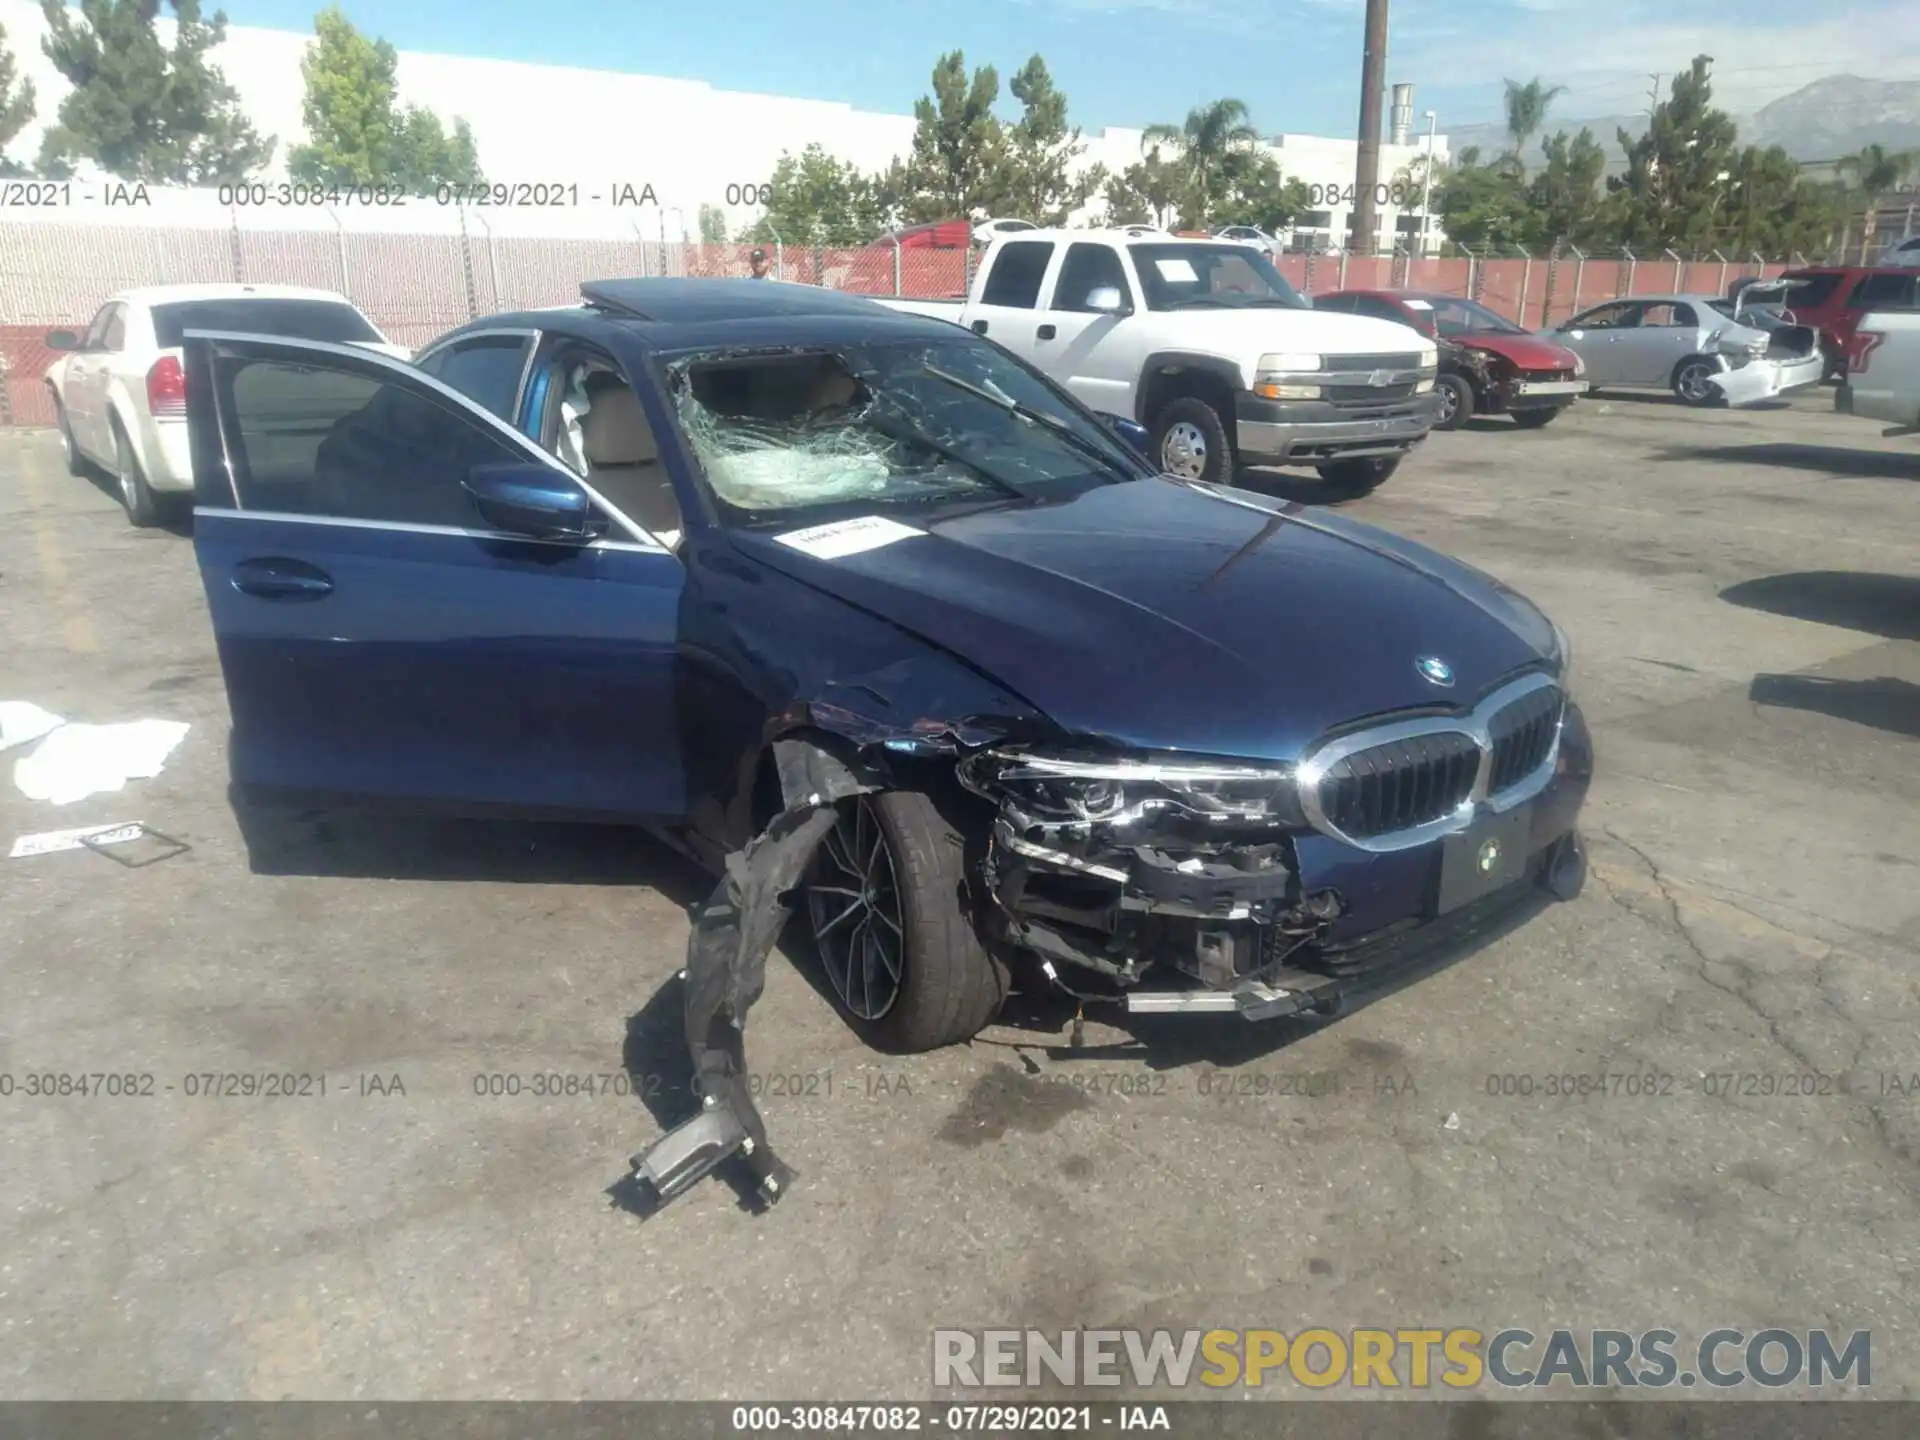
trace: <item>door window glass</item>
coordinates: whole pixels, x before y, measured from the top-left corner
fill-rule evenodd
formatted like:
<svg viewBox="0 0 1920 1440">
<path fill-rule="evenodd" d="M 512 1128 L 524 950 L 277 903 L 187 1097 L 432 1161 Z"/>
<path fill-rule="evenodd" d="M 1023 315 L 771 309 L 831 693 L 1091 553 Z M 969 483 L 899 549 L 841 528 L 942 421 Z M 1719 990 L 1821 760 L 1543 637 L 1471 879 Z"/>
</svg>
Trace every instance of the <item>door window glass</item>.
<svg viewBox="0 0 1920 1440">
<path fill-rule="evenodd" d="M 454 344 L 436 353 L 420 364 L 422 369 L 511 424 L 529 342 L 525 336 L 489 336 Z"/>
<path fill-rule="evenodd" d="M 1060 311 L 1093 312 L 1094 308 L 1089 302 L 1093 291 L 1105 288 L 1117 289 L 1124 303 L 1127 292 L 1127 281 L 1117 252 L 1110 246 L 1092 243 L 1074 243 L 1069 248 L 1055 287 L 1053 308 Z"/>
<path fill-rule="evenodd" d="M 524 461 L 525 457 L 469 414 L 397 379 L 357 368 L 252 357 L 221 357 L 216 364 L 220 405 L 228 420 L 236 483 L 242 508 L 404 524 L 486 528 L 462 483 L 476 464 Z"/>
<path fill-rule="evenodd" d="M 996 256 L 982 292 L 981 304 L 1014 308 L 1032 309 L 1037 305 L 1042 282 L 1054 249 L 1052 242 L 1023 241 L 1004 244 Z"/>
</svg>

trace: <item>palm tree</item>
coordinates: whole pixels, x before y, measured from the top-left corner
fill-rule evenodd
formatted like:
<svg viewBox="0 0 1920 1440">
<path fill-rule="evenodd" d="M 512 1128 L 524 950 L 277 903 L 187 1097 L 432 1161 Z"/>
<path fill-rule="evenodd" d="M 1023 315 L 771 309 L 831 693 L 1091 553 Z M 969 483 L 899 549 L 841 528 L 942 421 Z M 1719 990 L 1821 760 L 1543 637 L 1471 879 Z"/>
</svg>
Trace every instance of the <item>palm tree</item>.
<svg viewBox="0 0 1920 1440">
<path fill-rule="evenodd" d="M 1552 102 L 1565 92 L 1565 86 L 1547 86 L 1537 77 L 1523 85 L 1511 79 L 1504 80 L 1504 101 L 1507 129 L 1512 148 L 1503 159 L 1519 173 L 1524 173 L 1523 155 L 1529 143 L 1543 126 Z"/>
<path fill-rule="evenodd" d="M 1878 142 L 1866 144 L 1858 153 L 1839 160 L 1836 168 L 1842 177 L 1852 182 L 1853 188 L 1864 198 L 1865 210 L 1861 253 L 1863 261 L 1869 255 L 1877 224 L 1879 202 L 1883 196 L 1905 184 L 1920 166 L 1920 151 L 1894 152 Z"/>
<path fill-rule="evenodd" d="M 1189 188 L 1189 223 L 1203 226 L 1216 200 L 1215 188 L 1224 158 L 1233 151 L 1259 144 L 1260 136 L 1250 123 L 1250 112 L 1244 101 L 1225 97 L 1190 111 L 1181 127 L 1158 123 L 1143 131 L 1142 147 L 1164 146 L 1183 160 Z"/>
</svg>

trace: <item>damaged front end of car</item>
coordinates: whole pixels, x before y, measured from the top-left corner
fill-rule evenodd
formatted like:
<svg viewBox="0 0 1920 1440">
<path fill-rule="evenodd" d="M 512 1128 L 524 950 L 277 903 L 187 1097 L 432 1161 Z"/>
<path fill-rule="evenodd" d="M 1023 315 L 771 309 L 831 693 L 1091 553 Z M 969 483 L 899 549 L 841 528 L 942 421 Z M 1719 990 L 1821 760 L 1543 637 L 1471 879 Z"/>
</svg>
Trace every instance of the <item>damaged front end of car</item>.
<svg viewBox="0 0 1920 1440">
<path fill-rule="evenodd" d="M 1030 951 L 1051 983 L 1075 998 L 1124 992 L 1130 1011 L 1231 1010 L 1257 1020 L 1310 1007 L 1319 979 L 1289 970 L 1289 957 L 1318 938 L 1343 909 L 1334 890 L 1303 890 L 1291 838 L 1307 827 L 1293 768 L 1167 755 L 1106 755 L 1090 750 L 1005 745 L 966 756 L 956 769 L 963 787 L 996 806 L 985 864 L 983 923 L 990 939 Z M 1148 971 L 1163 960 L 1182 985 L 1142 987 Z"/>
</svg>

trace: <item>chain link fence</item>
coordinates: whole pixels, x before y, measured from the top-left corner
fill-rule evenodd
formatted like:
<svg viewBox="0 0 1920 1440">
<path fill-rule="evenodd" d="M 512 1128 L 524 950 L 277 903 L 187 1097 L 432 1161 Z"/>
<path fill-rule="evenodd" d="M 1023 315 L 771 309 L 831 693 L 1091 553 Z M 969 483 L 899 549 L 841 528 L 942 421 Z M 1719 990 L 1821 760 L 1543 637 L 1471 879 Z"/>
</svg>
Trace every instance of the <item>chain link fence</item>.
<svg viewBox="0 0 1920 1440">
<path fill-rule="evenodd" d="M 394 341 L 414 348 L 469 320 L 500 311 L 574 304 L 584 280 L 631 276 L 747 276 L 752 244 L 702 244 L 668 237 L 665 213 L 486 212 L 461 206 L 271 212 L 218 204 L 212 191 L 161 194 L 146 212 L 85 210 L 0 215 L 0 425 L 47 425 L 53 418 L 44 372 L 57 357 L 43 342 L 50 328 L 84 328 L 109 294 L 146 285 L 219 282 L 294 284 L 341 291 Z M 1545 328 L 1592 304 L 1627 293 L 1724 293 L 1737 277 L 1779 274 L 1791 262 L 1759 258 L 1591 255 L 1568 249 L 1553 254 L 1491 253 L 1448 258 L 1287 254 L 1275 261 L 1293 286 L 1309 295 L 1345 288 L 1412 288 L 1472 297 L 1529 328 Z M 964 296 L 978 252 L 903 247 L 885 241 L 858 248 L 800 247 L 777 241 L 765 247 L 776 279 L 866 294 L 932 299 Z"/>
</svg>

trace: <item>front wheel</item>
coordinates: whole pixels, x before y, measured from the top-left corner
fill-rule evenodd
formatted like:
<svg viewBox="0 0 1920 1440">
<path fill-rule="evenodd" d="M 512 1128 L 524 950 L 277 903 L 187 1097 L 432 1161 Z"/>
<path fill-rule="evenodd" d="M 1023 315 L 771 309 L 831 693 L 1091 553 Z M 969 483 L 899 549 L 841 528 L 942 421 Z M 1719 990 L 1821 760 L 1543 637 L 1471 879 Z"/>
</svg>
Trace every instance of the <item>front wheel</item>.
<svg viewBox="0 0 1920 1440">
<path fill-rule="evenodd" d="M 1552 422 L 1562 411 L 1563 407 L 1556 406 L 1512 412 L 1512 418 L 1516 426 L 1523 428 L 1540 428 Z"/>
<path fill-rule="evenodd" d="M 1712 361 L 1696 357 L 1684 361 L 1677 367 L 1672 380 L 1672 389 L 1677 398 L 1687 405 L 1701 407 L 1711 404 L 1717 393 L 1710 378 L 1718 372 Z"/>
<path fill-rule="evenodd" d="M 837 1005 L 852 1027 L 875 1048 L 895 1053 L 919 1053 L 970 1039 L 992 1020 L 1007 995 L 1010 972 L 980 941 L 967 900 L 965 842 L 927 795 L 905 791 L 868 794 L 845 803 L 816 856 L 805 893 L 818 956 Z"/>
<path fill-rule="evenodd" d="M 1370 493 L 1394 473 L 1400 463 L 1401 456 L 1375 456 L 1331 461 L 1316 467 L 1321 479 L 1349 496 L 1362 496 Z"/>
<path fill-rule="evenodd" d="M 1218 411 L 1201 399 L 1181 396 L 1164 405 L 1154 420 L 1152 454 L 1162 473 L 1188 480 L 1222 483 L 1231 479 L 1234 466 L 1232 440 Z"/>
<path fill-rule="evenodd" d="M 1435 381 L 1435 392 L 1439 402 L 1434 429 L 1453 430 L 1460 428 L 1475 412 L 1475 396 L 1471 385 L 1462 375 L 1440 374 Z"/>
</svg>

